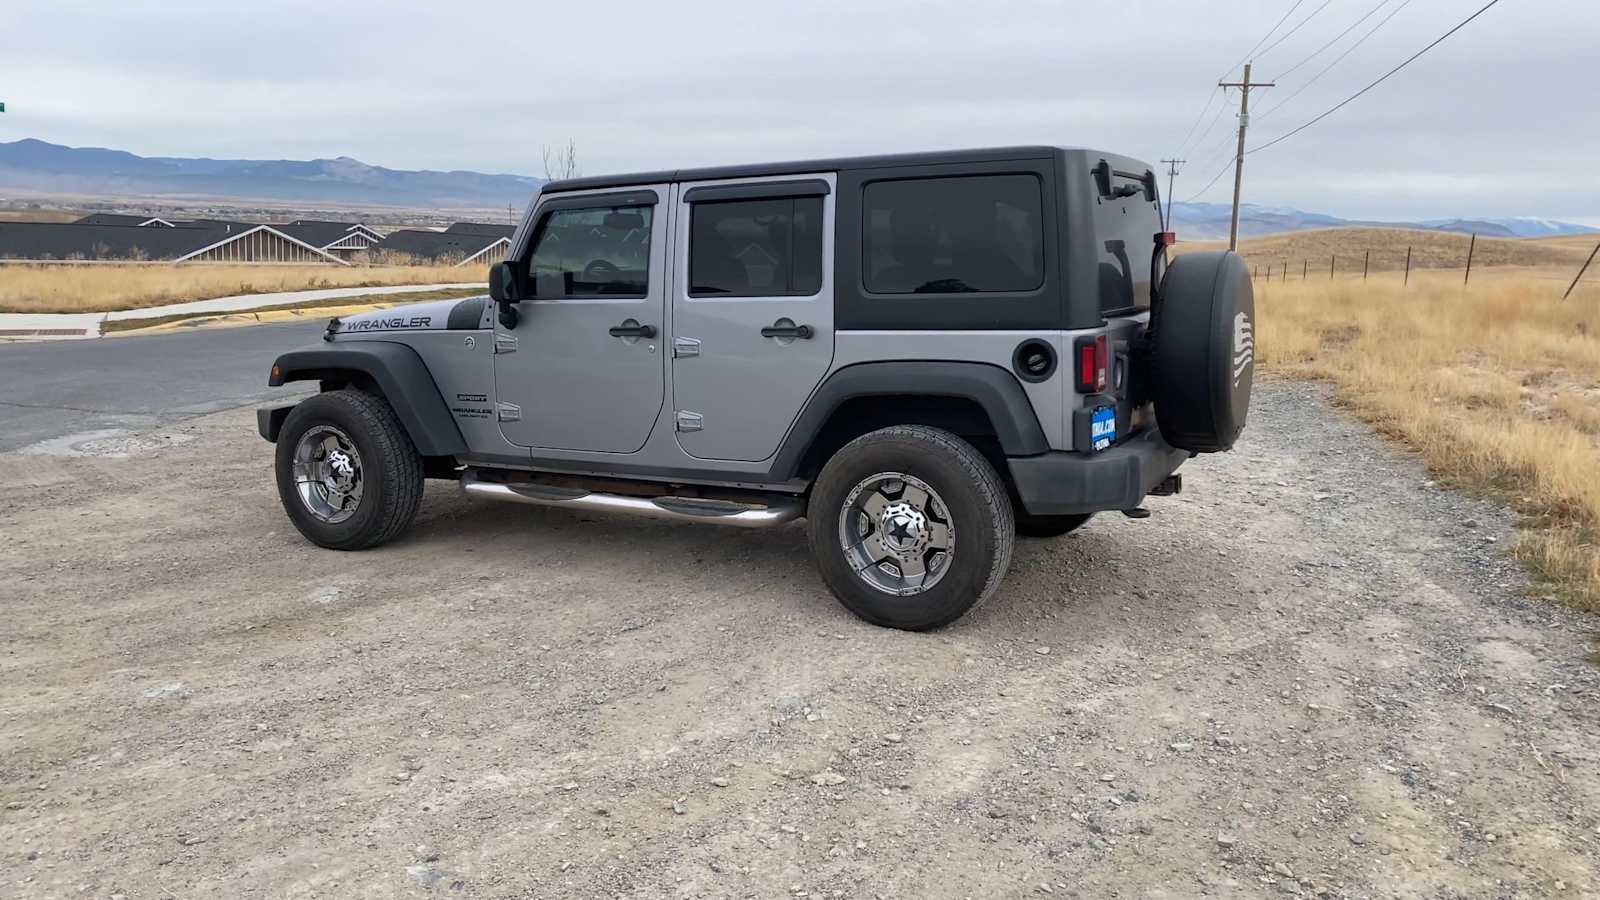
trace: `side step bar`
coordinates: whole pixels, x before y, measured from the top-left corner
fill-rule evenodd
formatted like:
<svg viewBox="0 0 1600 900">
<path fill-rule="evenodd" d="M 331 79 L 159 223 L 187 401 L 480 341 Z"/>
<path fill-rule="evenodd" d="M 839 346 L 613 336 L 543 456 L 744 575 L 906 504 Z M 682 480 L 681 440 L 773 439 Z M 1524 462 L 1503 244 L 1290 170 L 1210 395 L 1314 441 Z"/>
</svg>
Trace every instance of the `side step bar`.
<svg viewBox="0 0 1600 900">
<path fill-rule="evenodd" d="M 804 511 L 804 503 L 798 498 L 776 494 L 763 498 L 764 505 L 743 504 L 730 501 L 680 497 L 647 498 L 532 483 L 508 484 L 483 480 L 475 471 L 469 469 L 461 478 L 461 490 L 469 495 L 551 507 L 631 514 L 653 518 L 727 525 L 750 528 L 763 528 L 781 525 L 800 517 Z"/>
</svg>

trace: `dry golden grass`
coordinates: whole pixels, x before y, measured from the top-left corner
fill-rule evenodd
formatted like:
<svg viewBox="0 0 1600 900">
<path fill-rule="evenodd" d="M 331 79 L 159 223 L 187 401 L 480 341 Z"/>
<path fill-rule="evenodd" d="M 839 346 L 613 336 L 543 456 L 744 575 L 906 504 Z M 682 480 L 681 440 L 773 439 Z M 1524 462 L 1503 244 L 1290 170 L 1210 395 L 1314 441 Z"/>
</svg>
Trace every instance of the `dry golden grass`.
<svg viewBox="0 0 1600 900">
<path fill-rule="evenodd" d="M 487 267 L 419 266 L 380 266 L 176 265 L 68 265 L 0 264 L 0 312 L 93 312 L 137 308 L 234 295 L 331 288 L 487 281 Z"/>
<path fill-rule="evenodd" d="M 1455 279 L 1426 278 L 1404 290 L 1392 276 L 1363 283 L 1360 279 L 1256 284 L 1262 365 L 1292 376 L 1325 379 L 1336 385 L 1338 399 L 1383 432 L 1419 450 L 1431 472 L 1445 482 L 1504 501 L 1521 513 L 1524 531 L 1516 553 L 1562 597 L 1583 608 L 1600 611 L 1600 284 L 1586 283 L 1564 303 L 1559 297 L 1566 284 L 1492 271 L 1466 289 Z"/>
<path fill-rule="evenodd" d="M 1299 231 L 1241 240 L 1239 250 L 1253 267 L 1272 268 L 1275 278 L 1280 278 L 1286 263 L 1290 282 L 1299 280 L 1308 267 L 1308 280 L 1327 279 L 1331 262 L 1339 275 L 1360 274 L 1369 250 L 1371 273 L 1403 271 L 1408 247 L 1412 250 L 1412 269 L 1445 269 L 1463 271 L 1472 237 L 1468 235 L 1409 229 L 1350 227 Z M 1563 269 L 1570 280 L 1600 239 L 1600 234 L 1551 238 L 1525 239 L 1479 237 L 1473 250 L 1473 269 L 1514 266 Z M 1224 249 L 1227 241 L 1191 241 L 1178 244 L 1177 252 Z"/>
</svg>

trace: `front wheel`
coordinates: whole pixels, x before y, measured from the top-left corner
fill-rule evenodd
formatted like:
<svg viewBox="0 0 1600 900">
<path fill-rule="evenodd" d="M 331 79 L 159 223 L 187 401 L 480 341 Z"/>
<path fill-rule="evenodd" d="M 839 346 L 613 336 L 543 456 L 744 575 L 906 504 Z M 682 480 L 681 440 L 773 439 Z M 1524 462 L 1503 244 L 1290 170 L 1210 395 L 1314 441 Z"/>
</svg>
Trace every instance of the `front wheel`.
<svg viewBox="0 0 1600 900">
<path fill-rule="evenodd" d="M 320 394 L 297 405 L 286 419 L 277 442 L 275 464 L 280 499 L 292 523 L 308 539 L 322 547 L 341 550 L 367 549 L 394 539 L 409 526 L 419 506 L 423 490 L 423 462 L 393 410 L 383 398 L 350 388 Z"/>
<path fill-rule="evenodd" d="M 810 546 L 825 582 L 845 606 L 865 620 L 881 626 L 920 631 L 947 625 L 993 594 L 1006 572 L 1014 542 L 1013 511 L 1005 488 L 991 464 L 973 446 L 952 433 L 931 427 L 906 425 L 880 429 L 856 439 L 831 457 L 816 481 L 807 512 Z"/>
</svg>

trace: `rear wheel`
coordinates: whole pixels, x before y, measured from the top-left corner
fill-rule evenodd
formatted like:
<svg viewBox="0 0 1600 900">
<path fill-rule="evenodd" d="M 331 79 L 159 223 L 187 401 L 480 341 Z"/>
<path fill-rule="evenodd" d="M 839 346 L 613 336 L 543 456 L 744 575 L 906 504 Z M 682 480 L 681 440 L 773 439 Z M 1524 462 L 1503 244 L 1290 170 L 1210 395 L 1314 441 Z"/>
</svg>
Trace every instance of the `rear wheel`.
<svg viewBox="0 0 1600 900">
<path fill-rule="evenodd" d="M 810 546 L 826 584 L 848 609 L 873 624 L 909 630 L 927 630 L 948 624 L 994 593 L 1006 572 L 1014 541 L 1013 511 L 1005 489 L 990 463 L 971 445 L 947 431 L 923 426 L 896 426 L 865 434 L 834 454 L 819 475 L 807 508 Z"/>
<path fill-rule="evenodd" d="M 1084 524 L 1092 517 L 1092 513 L 1066 515 L 1036 515 L 1020 514 L 1016 516 L 1016 531 L 1019 536 L 1037 538 L 1048 538 L 1060 536 L 1076 530 Z"/>
<path fill-rule="evenodd" d="M 366 549 L 394 539 L 412 523 L 423 492 L 423 462 L 392 409 L 383 398 L 352 389 L 321 393 L 297 405 L 288 416 L 278 437 L 275 464 L 280 500 L 293 524 L 306 538 L 323 547 L 342 550 Z"/>
</svg>

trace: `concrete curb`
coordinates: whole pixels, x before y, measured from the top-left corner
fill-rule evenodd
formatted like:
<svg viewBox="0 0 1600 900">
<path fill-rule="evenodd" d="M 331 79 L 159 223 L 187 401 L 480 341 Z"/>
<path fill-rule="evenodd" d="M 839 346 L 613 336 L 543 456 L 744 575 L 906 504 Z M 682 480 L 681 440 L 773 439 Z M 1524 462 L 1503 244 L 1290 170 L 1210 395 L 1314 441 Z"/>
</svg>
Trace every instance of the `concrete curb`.
<svg viewBox="0 0 1600 900">
<path fill-rule="evenodd" d="M 397 304 L 392 303 L 358 304 L 321 306 L 304 309 L 249 311 L 188 318 L 178 321 L 143 327 L 107 332 L 103 337 L 112 338 L 125 336 L 155 334 L 190 329 L 290 322 L 312 319 L 318 320 L 389 308 Z"/>
<path fill-rule="evenodd" d="M 58 314 L 0 313 L 0 339 L 74 339 L 102 337 L 101 322 L 132 320 L 178 315 L 199 315 L 229 313 L 261 308 L 345 297 L 412 293 L 456 289 L 487 288 L 482 283 L 472 282 L 442 284 L 339 288 L 239 295 L 153 307 L 102 313 Z M 143 334 L 147 329 L 136 329 Z"/>
</svg>

